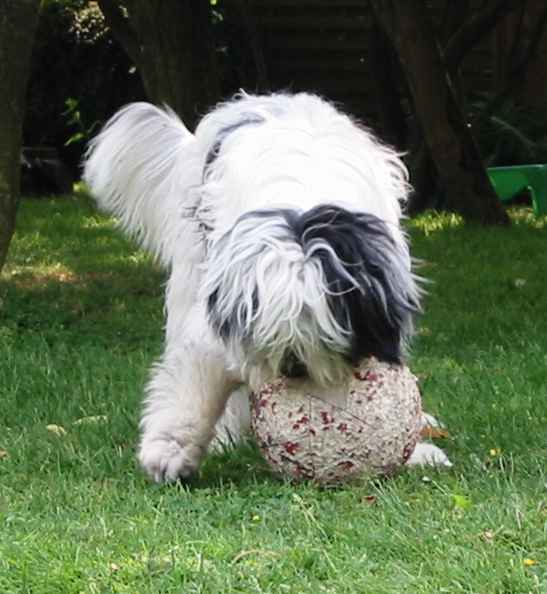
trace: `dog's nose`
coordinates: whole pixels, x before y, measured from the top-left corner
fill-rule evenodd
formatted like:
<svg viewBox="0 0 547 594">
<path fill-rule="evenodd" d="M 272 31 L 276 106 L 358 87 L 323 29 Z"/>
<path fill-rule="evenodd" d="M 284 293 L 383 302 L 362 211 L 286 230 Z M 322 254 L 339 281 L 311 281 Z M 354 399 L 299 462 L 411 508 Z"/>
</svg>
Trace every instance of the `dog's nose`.
<svg viewBox="0 0 547 594">
<path fill-rule="evenodd" d="M 306 365 L 301 361 L 298 358 L 291 350 L 284 355 L 281 365 L 281 373 L 285 376 L 291 378 L 302 378 L 308 376 L 308 371 Z"/>
</svg>

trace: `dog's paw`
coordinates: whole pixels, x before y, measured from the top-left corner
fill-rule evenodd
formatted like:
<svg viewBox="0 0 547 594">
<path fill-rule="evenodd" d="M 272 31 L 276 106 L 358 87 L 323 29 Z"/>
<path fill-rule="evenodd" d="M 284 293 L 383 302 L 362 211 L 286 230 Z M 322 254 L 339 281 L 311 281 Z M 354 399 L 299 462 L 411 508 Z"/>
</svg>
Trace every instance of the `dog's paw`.
<svg viewBox="0 0 547 594">
<path fill-rule="evenodd" d="M 417 444 L 412 454 L 407 462 L 407 465 L 421 465 L 438 466 L 451 467 L 452 465 L 449 459 L 443 451 L 443 450 L 432 444 L 422 442 Z"/>
<path fill-rule="evenodd" d="M 424 412 L 422 414 L 422 421 L 421 419 L 422 428 L 444 429 L 445 425 L 439 420 L 434 416 Z"/>
<path fill-rule="evenodd" d="M 181 478 L 189 478 L 197 470 L 203 453 L 200 447 L 192 445 L 182 445 L 173 438 L 145 438 L 141 444 L 138 456 L 139 461 L 142 467 L 149 476 L 158 483 L 171 482 Z"/>
</svg>

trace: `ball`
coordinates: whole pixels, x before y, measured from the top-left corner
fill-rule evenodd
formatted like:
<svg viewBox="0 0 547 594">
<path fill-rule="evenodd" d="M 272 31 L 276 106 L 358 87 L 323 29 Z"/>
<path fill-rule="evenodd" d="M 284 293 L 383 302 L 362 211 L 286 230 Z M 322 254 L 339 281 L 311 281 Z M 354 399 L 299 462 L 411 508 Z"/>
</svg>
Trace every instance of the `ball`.
<svg viewBox="0 0 547 594">
<path fill-rule="evenodd" d="M 309 379 L 281 377 L 263 385 L 253 393 L 251 401 L 251 420 L 253 432 L 263 456 L 276 473 L 293 480 L 308 480 L 323 484 L 336 484 L 367 475 L 390 475 L 404 465 L 411 455 L 420 437 L 422 413 L 420 393 L 415 377 L 406 366 L 384 363 L 371 357 L 355 367 L 350 377 L 333 388 L 322 388 Z"/>
</svg>

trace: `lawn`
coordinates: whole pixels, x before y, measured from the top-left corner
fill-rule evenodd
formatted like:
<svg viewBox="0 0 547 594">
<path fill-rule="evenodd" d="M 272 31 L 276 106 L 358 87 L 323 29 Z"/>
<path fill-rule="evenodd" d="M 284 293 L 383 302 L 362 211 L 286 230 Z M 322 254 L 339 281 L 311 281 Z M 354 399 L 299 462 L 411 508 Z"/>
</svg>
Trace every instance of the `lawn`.
<svg viewBox="0 0 547 594">
<path fill-rule="evenodd" d="M 163 274 L 148 257 L 119 236 L 111 220 L 97 214 L 84 197 L 22 201 L 17 235 L 0 286 L 0 594 L 172 594 L 245 592 L 408 594 L 435 593 L 506 594 L 547 592 L 547 220 L 535 221 L 523 211 L 515 213 L 512 229 L 485 229 L 463 225 L 455 217 L 428 215 L 409 223 L 415 256 L 425 261 L 421 273 L 432 281 L 409 364 L 421 380 L 426 409 L 446 422 L 449 436 L 438 441 L 454 462 L 452 470 L 410 469 L 389 480 L 364 481 L 350 487 L 322 490 L 306 485 L 293 486 L 271 476 L 251 444 L 209 459 L 191 485 L 157 486 L 149 483 L 134 463 L 139 403 L 148 368 L 161 351 Z"/>
</svg>

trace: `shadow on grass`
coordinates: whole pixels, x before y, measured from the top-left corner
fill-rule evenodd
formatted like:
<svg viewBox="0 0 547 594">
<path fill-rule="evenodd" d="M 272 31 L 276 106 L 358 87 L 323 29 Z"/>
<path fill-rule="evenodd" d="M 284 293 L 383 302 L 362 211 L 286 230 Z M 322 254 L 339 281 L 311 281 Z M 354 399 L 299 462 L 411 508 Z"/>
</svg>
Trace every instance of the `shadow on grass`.
<svg viewBox="0 0 547 594">
<path fill-rule="evenodd" d="M 166 274 L 155 266 L 150 258 L 130 244 L 115 230 L 112 220 L 97 213 L 85 197 L 51 199 L 25 199 L 23 204 L 18 228 L 7 265 L 0 280 L 0 327 L 21 333 L 39 333 L 51 340 L 57 340 L 64 332 L 104 340 L 120 341 L 157 340 L 163 324 L 162 300 Z"/>
</svg>

